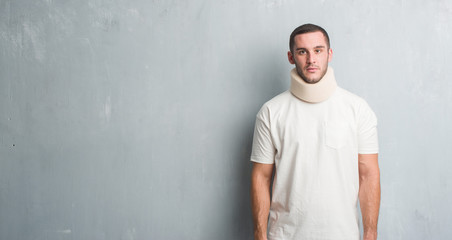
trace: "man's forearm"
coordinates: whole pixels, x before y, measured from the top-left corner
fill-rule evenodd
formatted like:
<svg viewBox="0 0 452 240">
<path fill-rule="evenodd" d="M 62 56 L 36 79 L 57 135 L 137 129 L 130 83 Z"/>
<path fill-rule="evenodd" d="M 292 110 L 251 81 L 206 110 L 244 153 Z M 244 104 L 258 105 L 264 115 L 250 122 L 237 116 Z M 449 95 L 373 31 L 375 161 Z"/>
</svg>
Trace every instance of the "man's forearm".
<svg viewBox="0 0 452 240">
<path fill-rule="evenodd" d="M 380 201 L 380 183 L 379 174 L 375 174 L 375 175 L 364 177 L 360 180 L 360 186 L 359 195 L 361 210 L 363 221 L 364 236 L 363 237 L 364 240 L 375 240 L 377 237 L 377 226 L 379 213 Z"/>
<path fill-rule="evenodd" d="M 267 230 L 268 218 L 270 206 L 270 188 L 271 178 L 261 176 L 253 171 L 252 175 L 251 188 L 251 201 L 254 226 L 254 234 L 255 240 L 267 240 Z"/>
</svg>

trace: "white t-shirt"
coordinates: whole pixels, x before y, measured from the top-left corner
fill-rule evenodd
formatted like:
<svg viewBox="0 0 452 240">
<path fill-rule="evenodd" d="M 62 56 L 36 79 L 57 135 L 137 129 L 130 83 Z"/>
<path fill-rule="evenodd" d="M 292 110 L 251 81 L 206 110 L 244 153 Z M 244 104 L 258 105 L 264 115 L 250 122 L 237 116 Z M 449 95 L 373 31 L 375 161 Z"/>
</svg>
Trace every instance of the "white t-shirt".
<svg viewBox="0 0 452 240">
<path fill-rule="evenodd" d="M 251 161 L 266 164 L 275 164 L 275 175 L 272 190 L 272 195 L 269 220 L 268 240 L 324 240 L 359 239 L 358 215 L 357 210 L 359 183 L 358 160 L 358 154 L 371 154 L 378 153 L 377 121 L 374 113 L 363 99 L 341 88 L 337 87 L 333 95 L 325 101 L 318 103 L 308 103 L 300 100 L 287 91 L 281 94 L 264 104 L 257 115 L 251 157 Z"/>
</svg>

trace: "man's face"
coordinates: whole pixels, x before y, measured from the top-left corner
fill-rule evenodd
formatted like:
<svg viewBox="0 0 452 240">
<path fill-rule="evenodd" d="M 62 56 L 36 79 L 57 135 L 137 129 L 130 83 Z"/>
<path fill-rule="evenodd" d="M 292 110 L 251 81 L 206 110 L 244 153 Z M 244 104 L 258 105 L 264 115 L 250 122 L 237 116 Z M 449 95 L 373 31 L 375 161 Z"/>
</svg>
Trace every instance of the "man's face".
<svg viewBox="0 0 452 240">
<path fill-rule="evenodd" d="M 288 53 L 288 58 L 290 63 L 296 65 L 297 72 L 304 81 L 311 84 L 319 82 L 326 73 L 328 66 L 328 62 L 330 62 L 332 58 L 332 49 L 327 47 L 327 43 L 324 36 L 321 32 L 312 32 L 308 33 L 300 34 L 295 36 L 294 41 L 293 54 L 290 50 Z"/>
</svg>

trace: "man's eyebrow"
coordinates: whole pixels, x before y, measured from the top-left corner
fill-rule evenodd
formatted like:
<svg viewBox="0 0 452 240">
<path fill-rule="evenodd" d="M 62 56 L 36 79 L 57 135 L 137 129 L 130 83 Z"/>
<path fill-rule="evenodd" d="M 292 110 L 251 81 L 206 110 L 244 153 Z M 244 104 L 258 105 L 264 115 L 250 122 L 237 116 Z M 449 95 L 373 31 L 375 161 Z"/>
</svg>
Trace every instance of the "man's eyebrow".
<svg viewBox="0 0 452 240">
<path fill-rule="evenodd" d="M 319 46 L 315 46 L 314 49 L 322 48 L 326 48 L 326 46 L 320 45 Z M 295 50 L 297 51 L 302 50 L 308 50 L 305 48 L 296 48 Z"/>
</svg>

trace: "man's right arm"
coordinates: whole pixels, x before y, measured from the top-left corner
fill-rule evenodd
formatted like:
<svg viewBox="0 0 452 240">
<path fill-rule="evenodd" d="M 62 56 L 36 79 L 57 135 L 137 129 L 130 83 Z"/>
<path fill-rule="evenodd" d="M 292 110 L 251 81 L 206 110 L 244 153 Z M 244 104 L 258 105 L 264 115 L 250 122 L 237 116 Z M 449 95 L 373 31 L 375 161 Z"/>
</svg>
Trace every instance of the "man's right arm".
<svg viewBox="0 0 452 240">
<path fill-rule="evenodd" d="M 267 240 L 267 229 L 268 219 L 270 207 L 270 190 L 271 180 L 273 172 L 274 164 L 266 164 L 258 163 L 254 162 L 251 175 L 251 202 L 252 212 L 254 224 L 254 234 L 255 240 Z"/>
</svg>

